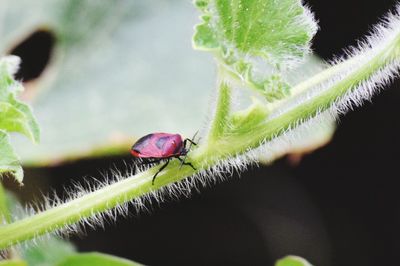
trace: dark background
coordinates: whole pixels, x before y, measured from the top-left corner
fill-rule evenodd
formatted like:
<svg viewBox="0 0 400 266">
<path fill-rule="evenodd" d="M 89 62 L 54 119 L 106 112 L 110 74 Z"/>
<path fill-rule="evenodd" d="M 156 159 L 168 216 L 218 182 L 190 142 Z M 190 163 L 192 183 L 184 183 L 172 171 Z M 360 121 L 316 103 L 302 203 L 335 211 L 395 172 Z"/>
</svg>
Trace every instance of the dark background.
<svg viewBox="0 0 400 266">
<path fill-rule="evenodd" d="M 114 224 L 107 225 L 106 229 L 88 230 L 86 235 L 71 238 L 81 251 L 100 251 L 136 260 L 149 265 L 272 265 L 275 260 L 288 254 L 303 256 L 315 265 L 397 265 L 400 242 L 400 206 L 398 180 L 400 123 L 398 119 L 400 96 L 399 80 L 370 102 L 342 117 L 332 143 L 304 158 L 298 166 L 292 167 L 286 158 L 280 160 L 272 166 L 255 168 L 243 173 L 241 178 L 234 176 L 227 181 L 193 194 L 191 198 L 167 202 L 135 217 L 121 218 Z M 397 1 L 374 1 L 352 0 L 320 1 L 307 1 L 315 13 L 321 28 L 314 41 L 314 51 L 325 59 L 331 59 L 335 55 L 340 55 L 342 48 L 354 45 Z M 99 171 L 108 169 L 114 165 L 123 167 L 122 160 L 128 157 L 123 157 L 80 161 L 57 167 L 42 169 L 26 169 L 25 191 L 48 191 L 51 187 L 62 192 L 62 187 L 71 183 L 71 177 L 81 180 L 82 176 L 89 175 L 101 179 Z M 45 67 L 46 52 L 40 42 L 47 42 L 48 47 L 53 40 L 45 36 L 38 43 L 19 48 L 13 52 L 22 56 L 24 64 L 19 75 L 23 78 L 37 75 L 38 59 L 29 60 L 31 52 L 36 55 L 42 54 L 40 63 Z M 30 199 L 25 192 L 25 201 Z"/>
</svg>

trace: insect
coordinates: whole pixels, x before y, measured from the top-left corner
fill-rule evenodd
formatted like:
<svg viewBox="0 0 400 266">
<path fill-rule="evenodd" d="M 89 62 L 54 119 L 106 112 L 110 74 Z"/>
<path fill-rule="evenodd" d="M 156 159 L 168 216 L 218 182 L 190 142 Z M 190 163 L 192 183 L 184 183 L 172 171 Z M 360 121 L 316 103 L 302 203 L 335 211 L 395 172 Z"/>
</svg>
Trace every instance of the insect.
<svg viewBox="0 0 400 266">
<path fill-rule="evenodd" d="M 158 174 L 165 168 L 166 168 L 172 158 L 176 158 L 181 161 L 181 165 L 187 165 L 191 167 L 195 170 L 197 169 L 189 162 L 186 162 L 186 157 L 191 148 L 192 145 L 198 145 L 193 140 L 197 133 L 190 139 L 188 138 L 183 141 L 181 135 L 177 134 L 163 133 L 152 133 L 142 137 L 133 145 L 131 149 L 131 153 L 134 157 L 143 159 L 143 164 L 151 164 L 158 163 L 162 161 L 166 161 L 154 176 L 153 175 L 152 183 L 154 186 L 154 182 Z M 188 148 L 186 146 L 189 141 L 190 145 Z M 184 156 L 183 160 L 181 157 Z"/>
</svg>

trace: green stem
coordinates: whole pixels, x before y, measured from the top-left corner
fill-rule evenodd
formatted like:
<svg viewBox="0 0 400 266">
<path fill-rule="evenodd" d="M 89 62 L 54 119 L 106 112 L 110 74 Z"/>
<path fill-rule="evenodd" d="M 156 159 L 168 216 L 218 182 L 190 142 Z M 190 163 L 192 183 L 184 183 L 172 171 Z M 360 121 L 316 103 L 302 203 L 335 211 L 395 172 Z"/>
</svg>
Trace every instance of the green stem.
<svg viewBox="0 0 400 266">
<path fill-rule="evenodd" d="M 230 113 L 231 101 L 231 90 L 227 83 L 222 80 L 219 86 L 218 100 L 216 106 L 215 114 L 211 126 L 208 137 L 208 141 L 211 146 L 215 140 L 219 139 L 223 135 L 225 130 L 227 126 Z M 222 76 L 224 74 L 219 74 Z"/>
<path fill-rule="evenodd" d="M 275 102 L 270 105 L 271 111 L 278 109 L 283 105 L 288 102 L 289 102 L 298 96 L 305 92 L 311 88 L 316 86 L 328 80 L 334 76 L 347 69 L 353 65 L 357 63 L 361 56 L 357 56 L 349 59 L 338 64 L 328 68 L 318 73 L 312 77 L 302 82 L 291 88 L 290 92 L 290 96 L 283 99 Z"/>
<path fill-rule="evenodd" d="M 77 222 L 83 218 L 89 217 L 95 214 L 109 210 L 120 204 L 126 202 L 150 192 L 194 173 L 190 167 L 183 167 L 179 172 L 179 165 L 175 162 L 171 162 L 172 166 L 163 171 L 156 180 L 153 187 L 151 181 L 157 169 L 157 166 L 134 176 L 104 187 L 74 200 L 67 202 L 56 207 L 4 226 L 0 226 L 0 248 L 4 248 L 16 243 L 44 234 Z"/>
<path fill-rule="evenodd" d="M 195 171 L 190 167 L 184 167 L 180 168 L 180 164 L 177 160 L 173 160 L 170 165 L 158 176 L 153 187 L 151 181 L 153 176 L 160 166 L 155 167 L 131 177 L 117 182 L 53 208 L 15 222 L 0 227 L 0 248 L 5 248 L 12 245 L 61 228 L 76 223 L 80 220 L 111 209 L 122 203 L 127 202 L 168 185 L 177 182 L 202 170 L 206 170 L 232 155 L 239 155 L 244 153 L 250 148 L 257 148 L 261 142 L 270 140 L 282 134 L 300 121 L 306 120 L 331 107 L 334 102 L 353 90 L 365 80 L 394 60 L 393 53 L 398 51 L 398 42 L 391 44 L 384 50 L 353 72 L 349 76 L 310 100 L 275 118 L 268 120 L 258 120 L 252 127 L 251 131 L 235 132 L 221 136 L 219 124 L 215 125 L 214 129 L 221 138 L 214 140 L 213 145 L 203 144 L 198 148 L 190 153 L 187 159 L 200 170 Z M 222 114 L 227 115 L 227 109 L 217 107 L 216 120 L 223 120 Z M 323 80 L 332 73 L 328 72 L 323 73 Z M 309 79 L 310 84 L 315 84 L 316 77 Z M 220 100 L 230 95 L 225 90 L 226 96 L 221 96 Z M 302 86 L 309 87 L 307 83 Z"/>
</svg>

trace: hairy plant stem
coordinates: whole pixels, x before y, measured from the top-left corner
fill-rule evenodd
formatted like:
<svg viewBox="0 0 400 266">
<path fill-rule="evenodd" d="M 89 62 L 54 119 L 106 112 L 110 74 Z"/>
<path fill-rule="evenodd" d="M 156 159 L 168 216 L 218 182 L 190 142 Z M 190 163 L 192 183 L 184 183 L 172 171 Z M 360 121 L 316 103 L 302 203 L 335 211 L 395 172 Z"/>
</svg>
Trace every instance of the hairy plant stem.
<svg viewBox="0 0 400 266">
<path fill-rule="evenodd" d="M 218 88 L 218 98 L 217 102 L 216 111 L 209 131 L 208 136 L 207 142 L 211 145 L 213 145 L 213 142 L 218 140 L 223 135 L 225 130 L 228 125 L 228 120 L 230 112 L 231 98 L 231 90 L 229 86 L 225 81 L 221 81 Z M 224 76 L 224 70 L 220 66 L 220 76 Z"/>
<path fill-rule="evenodd" d="M 398 56 L 398 49 L 399 43 L 396 38 L 396 43 L 391 45 L 354 71 L 347 77 L 308 101 L 299 105 L 277 117 L 270 119 L 261 119 L 252 120 L 252 112 L 248 112 L 248 117 L 244 117 L 250 130 L 232 130 L 228 134 L 224 132 L 229 110 L 227 106 L 230 101 L 230 92 L 222 76 L 215 118 L 212 124 L 210 134 L 207 140 L 189 154 L 187 160 L 197 167 L 196 171 L 189 167 L 180 168 L 180 164 L 177 160 L 173 160 L 168 167 L 159 174 L 153 186 L 152 177 L 160 166 L 154 167 L 145 171 L 55 207 L 7 225 L 0 226 L 0 249 L 8 247 L 12 245 L 65 227 L 97 213 L 101 213 L 170 184 L 179 181 L 200 171 L 205 170 L 232 156 L 243 154 L 250 149 L 256 148 L 262 143 L 281 135 L 287 130 L 329 108 L 336 101 L 356 88 L 360 84 L 395 59 L 394 55 Z M 347 61 L 322 72 L 299 85 L 302 91 L 333 76 L 351 61 Z"/>
<path fill-rule="evenodd" d="M 284 104 L 292 100 L 296 97 L 305 92 L 311 88 L 318 85 L 344 70 L 347 69 L 356 63 L 360 56 L 356 56 L 345 61 L 332 66 L 318 73 L 312 77 L 302 82 L 291 88 L 291 92 L 290 96 L 284 98 L 271 104 L 271 111 L 277 109 Z"/>
</svg>

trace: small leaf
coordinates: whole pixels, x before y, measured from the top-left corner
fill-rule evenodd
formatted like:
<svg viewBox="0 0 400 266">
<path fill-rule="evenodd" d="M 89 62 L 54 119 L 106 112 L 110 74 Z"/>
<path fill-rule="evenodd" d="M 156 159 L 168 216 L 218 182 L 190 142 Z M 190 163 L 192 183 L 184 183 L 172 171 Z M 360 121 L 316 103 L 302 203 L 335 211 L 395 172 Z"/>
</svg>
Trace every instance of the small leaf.
<svg viewBox="0 0 400 266">
<path fill-rule="evenodd" d="M 89 253 L 82 253 L 70 256 L 56 266 L 85 266 L 89 265 L 104 266 L 138 266 L 143 265 L 126 259 L 125 259 L 114 256 L 104 254 L 95 252 Z"/>
<path fill-rule="evenodd" d="M 9 56 L 1 59 L 0 62 L 0 174 L 9 172 L 13 174 L 18 182 L 22 184 L 23 176 L 23 171 L 19 163 L 18 159 L 11 146 L 7 134 L 10 132 L 17 132 L 25 135 L 34 142 L 39 142 L 39 128 L 36 121 L 33 116 L 30 108 L 25 104 L 16 99 L 17 94 L 21 92 L 24 88 L 18 82 L 14 80 L 13 76 L 17 69 L 19 62 L 19 58 L 14 56 Z"/>
<path fill-rule="evenodd" d="M 11 104 L 6 102 L 0 102 L 0 129 L 9 132 L 18 132 L 23 134 L 33 140 L 35 140 L 34 134 L 31 130 L 28 119 L 24 113 L 19 110 Z"/>
<path fill-rule="evenodd" d="M 0 261 L 0 266 L 26 266 L 28 265 L 25 261 L 14 259 L 16 260 L 10 260 Z"/>
<path fill-rule="evenodd" d="M 197 34 L 195 35 L 193 40 L 195 45 L 200 49 L 206 50 L 210 50 L 215 49 L 219 47 L 219 44 L 216 36 L 214 32 L 210 26 L 206 23 L 197 26 L 196 29 Z M 204 16 L 202 17 L 203 21 L 207 21 L 209 18 L 208 16 Z"/>
<path fill-rule="evenodd" d="M 19 101 L 13 97 L 9 97 L 9 103 L 13 105 L 13 107 L 23 114 L 23 127 L 27 129 L 29 131 L 25 133 L 17 131 L 20 133 L 22 133 L 29 138 L 32 142 L 37 143 L 40 141 L 40 129 L 35 117 L 34 116 L 30 107 L 26 104 L 20 101 Z"/>
<path fill-rule="evenodd" d="M 280 76 L 282 71 L 292 67 L 308 53 L 311 40 L 317 31 L 317 25 L 308 9 L 298 0 L 283 0 L 279 1 L 271 0 L 237 0 L 231 1 L 219 0 L 195 1 L 196 6 L 204 13 L 201 17 L 202 22 L 196 26 L 196 30 L 193 39 L 193 46 L 198 49 L 216 51 L 218 59 L 224 63 L 231 73 L 235 74 L 251 88 L 259 92 L 269 101 L 280 99 L 288 95 L 289 86 Z"/>
<path fill-rule="evenodd" d="M 13 76 L 19 62 L 19 58 L 14 56 L 9 56 L 0 60 L 0 130 L 3 130 L 7 132 L 17 132 L 23 134 L 36 143 L 39 141 L 39 127 L 28 105 L 21 102 L 16 99 L 18 93 L 22 92 L 23 88 L 21 84 L 14 80 Z"/>
<path fill-rule="evenodd" d="M 271 0 L 236 0 L 232 1 L 220 0 L 211 0 L 209 1 L 197 1 L 195 5 L 208 15 L 206 20 L 202 17 L 203 22 L 196 27 L 202 29 L 202 25 L 207 25 L 217 38 L 221 47 L 233 47 L 235 50 L 243 55 L 259 56 L 278 63 L 290 59 L 296 60 L 304 55 L 305 50 L 309 49 L 309 43 L 314 35 L 317 28 L 316 24 L 306 8 L 302 6 L 301 1 L 297 0 L 283 0 L 279 1 Z M 204 36 L 204 31 L 196 31 L 195 36 L 195 41 L 198 40 L 204 43 L 208 43 L 209 31 Z M 201 43 L 195 42 L 196 48 L 205 48 Z"/>
<path fill-rule="evenodd" d="M 300 257 L 296 256 L 288 256 L 281 259 L 276 262 L 275 266 L 312 266 L 311 264 L 304 259 Z"/>
<path fill-rule="evenodd" d="M 22 184 L 23 178 L 23 172 L 22 168 L 19 163 L 18 159 L 9 141 L 8 137 L 6 133 L 2 131 L 0 131 L 0 175 L 3 173 L 12 173 L 17 181 Z"/>
</svg>

